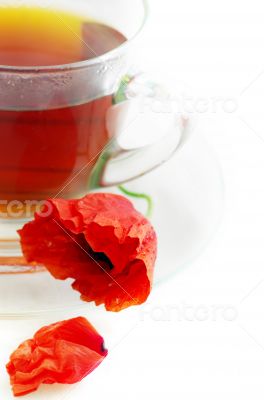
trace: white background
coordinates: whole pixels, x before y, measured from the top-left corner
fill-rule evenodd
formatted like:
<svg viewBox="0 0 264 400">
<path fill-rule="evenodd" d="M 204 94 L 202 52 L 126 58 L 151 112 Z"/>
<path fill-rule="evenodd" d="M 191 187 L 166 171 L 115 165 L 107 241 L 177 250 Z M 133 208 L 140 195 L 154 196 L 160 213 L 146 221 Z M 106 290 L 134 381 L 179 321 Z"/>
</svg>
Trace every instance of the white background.
<svg viewBox="0 0 264 400">
<path fill-rule="evenodd" d="M 27 398 L 37 399 L 75 400 L 85 398 L 96 400 L 107 399 L 123 400 L 159 398 L 174 400 L 263 399 L 264 391 L 263 369 L 264 363 L 264 309 L 263 305 L 264 273 L 263 239 L 264 235 L 264 91 L 264 32 L 262 2 L 253 1 L 166 0 L 151 0 L 151 16 L 142 49 L 142 64 L 155 75 L 166 81 L 172 91 L 176 93 L 178 87 L 187 87 L 192 96 L 192 112 L 200 119 L 196 129 L 203 133 L 214 148 L 222 165 L 225 183 L 225 212 L 220 228 L 204 253 L 187 268 L 179 272 L 167 283 L 154 290 L 148 305 L 141 311 L 130 310 L 118 315 L 109 315 L 101 320 L 102 310 L 87 316 L 104 336 L 108 338 L 109 356 L 102 365 L 81 384 L 68 388 L 57 386 L 43 389 Z M 20 341 L 25 339 L 46 322 L 55 321 L 62 316 L 51 316 L 45 320 L 1 322 L 1 350 L 0 355 L 1 369 L 10 353 Z M 9 393 L 8 381 L 1 372 L 0 392 Z M 120 339 L 111 342 L 111 331 Z M 5 400 L 10 398 L 6 393 Z"/>
</svg>

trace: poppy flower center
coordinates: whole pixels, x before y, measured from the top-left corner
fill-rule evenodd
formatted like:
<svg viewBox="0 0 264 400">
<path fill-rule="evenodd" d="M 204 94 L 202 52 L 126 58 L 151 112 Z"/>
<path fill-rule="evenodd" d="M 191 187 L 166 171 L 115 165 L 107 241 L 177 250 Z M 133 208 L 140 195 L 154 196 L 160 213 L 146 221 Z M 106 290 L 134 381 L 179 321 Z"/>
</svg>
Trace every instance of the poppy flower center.
<svg viewBox="0 0 264 400">
<path fill-rule="evenodd" d="M 97 252 L 93 251 L 93 250 L 85 238 L 83 233 L 77 235 L 77 240 L 78 244 L 87 254 L 87 256 L 91 258 L 97 264 L 102 268 L 107 271 L 111 271 L 114 267 L 113 264 L 106 254 L 102 252 Z"/>
</svg>

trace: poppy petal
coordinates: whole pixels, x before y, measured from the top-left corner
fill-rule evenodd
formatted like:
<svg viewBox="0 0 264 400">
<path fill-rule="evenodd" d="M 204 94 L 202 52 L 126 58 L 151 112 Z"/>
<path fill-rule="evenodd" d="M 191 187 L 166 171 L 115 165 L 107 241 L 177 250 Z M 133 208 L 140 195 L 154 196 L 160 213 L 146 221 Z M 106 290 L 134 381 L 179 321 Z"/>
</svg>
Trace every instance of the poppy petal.
<svg viewBox="0 0 264 400">
<path fill-rule="evenodd" d="M 108 311 L 119 311 L 130 306 L 141 304 L 146 301 L 151 291 L 154 267 L 157 253 L 157 239 L 155 231 L 149 221 L 133 207 L 132 203 L 123 196 L 101 193 L 92 193 L 79 200 L 72 200 L 54 199 L 47 202 L 50 212 L 44 216 L 36 213 L 35 219 L 27 224 L 19 231 L 23 253 L 28 262 L 32 262 L 44 264 L 51 274 L 58 279 L 72 278 L 74 282 L 72 286 L 81 293 L 81 298 L 86 301 L 93 301 L 98 305 L 103 303 Z"/>
<path fill-rule="evenodd" d="M 103 338 L 99 335 L 91 324 L 84 317 L 80 317 L 60 322 L 44 327 L 37 331 L 33 338 L 25 341 L 10 355 L 10 360 L 6 367 L 9 374 L 14 396 L 21 396 L 37 390 L 41 384 L 65 383 L 70 384 L 78 382 L 94 370 L 103 360 L 107 354 L 104 344 Z"/>
</svg>

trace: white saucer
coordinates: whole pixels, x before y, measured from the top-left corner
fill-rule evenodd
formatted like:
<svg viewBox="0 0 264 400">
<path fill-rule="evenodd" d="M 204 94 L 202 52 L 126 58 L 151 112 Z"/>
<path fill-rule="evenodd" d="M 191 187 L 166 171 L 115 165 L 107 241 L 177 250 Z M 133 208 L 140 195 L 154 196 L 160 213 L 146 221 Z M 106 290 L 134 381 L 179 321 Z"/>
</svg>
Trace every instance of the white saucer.
<svg viewBox="0 0 264 400">
<path fill-rule="evenodd" d="M 152 221 L 157 231 L 159 240 L 159 253 L 155 275 L 155 284 L 162 282 L 178 271 L 185 265 L 190 264 L 194 258 L 198 256 L 208 243 L 215 232 L 222 216 L 224 191 L 221 169 L 212 149 L 200 135 L 195 134 L 182 151 L 166 164 L 148 175 L 125 186 L 137 192 L 145 192 L 153 196 L 154 204 L 154 212 Z M 83 306 L 87 307 L 87 303 L 83 303 L 79 298 L 79 294 L 71 289 L 69 281 L 57 281 L 45 272 L 33 274 L 5 275 L 0 275 L 0 318 L 16 318 L 27 317 L 62 310 L 72 310 Z M 135 206 L 143 212 L 146 205 L 143 200 L 135 200 Z"/>
</svg>

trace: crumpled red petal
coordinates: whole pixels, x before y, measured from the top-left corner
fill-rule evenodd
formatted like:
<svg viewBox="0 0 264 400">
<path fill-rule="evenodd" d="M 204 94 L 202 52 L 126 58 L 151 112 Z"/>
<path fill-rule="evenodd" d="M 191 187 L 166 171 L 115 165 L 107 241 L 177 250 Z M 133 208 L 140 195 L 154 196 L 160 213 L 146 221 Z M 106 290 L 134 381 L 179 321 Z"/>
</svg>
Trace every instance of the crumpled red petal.
<svg viewBox="0 0 264 400">
<path fill-rule="evenodd" d="M 119 311 L 130 306 L 141 304 L 146 301 L 150 293 L 153 279 L 153 273 L 157 252 L 157 239 L 155 231 L 149 221 L 134 208 L 132 203 L 123 196 L 103 193 L 92 193 L 79 200 L 72 200 L 56 199 L 48 200 L 43 211 L 35 215 L 35 219 L 27 224 L 19 231 L 23 253 L 28 262 L 42 263 L 56 279 L 62 279 L 73 278 L 72 287 L 81 293 L 81 298 L 86 301 L 94 301 L 97 305 L 104 304 L 106 309 L 112 311 Z"/>
<path fill-rule="evenodd" d="M 36 332 L 33 338 L 25 341 L 14 351 L 10 357 L 10 361 L 6 367 L 9 374 L 14 396 L 21 396 L 37 390 L 41 384 L 48 384 L 59 383 L 72 384 L 78 382 L 94 370 L 103 360 L 107 354 L 107 350 L 104 347 L 104 341 L 91 324 L 83 317 L 76 318 L 56 323 L 45 327 Z"/>
</svg>

